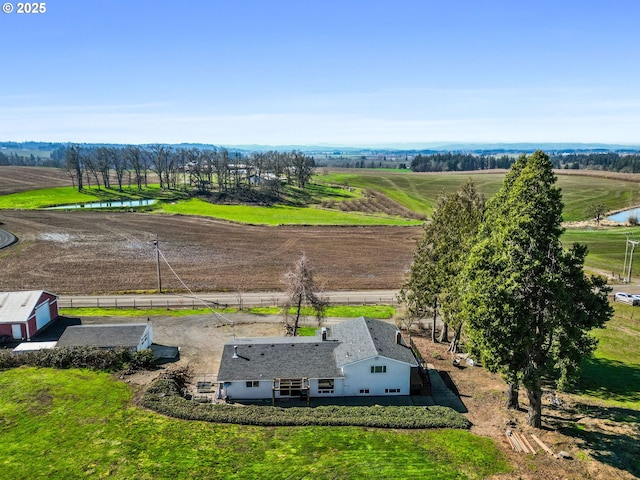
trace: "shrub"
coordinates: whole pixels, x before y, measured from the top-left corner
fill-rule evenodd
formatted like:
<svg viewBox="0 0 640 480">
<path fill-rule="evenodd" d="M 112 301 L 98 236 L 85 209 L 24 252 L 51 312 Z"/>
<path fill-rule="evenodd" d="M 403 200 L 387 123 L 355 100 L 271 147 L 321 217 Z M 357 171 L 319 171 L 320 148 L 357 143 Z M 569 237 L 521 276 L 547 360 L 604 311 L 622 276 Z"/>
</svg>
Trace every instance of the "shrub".
<svg viewBox="0 0 640 480">
<path fill-rule="evenodd" d="M 186 399 L 179 394 L 180 389 L 173 380 L 165 378 L 157 381 L 144 393 L 141 405 L 162 414 L 179 419 L 250 425 L 270 426 L 361 426 L 383 428 L 402 428 L 406 429 L 427 428 L 470 428 L 470 422 L 462 415 L 447 407 L 438 406 L 426 407 L 404 406 L 379 406 L 359 407 L 337 406 L 299 407 L 283 408 L 279 407 L 250 405 L 241 407 L 225 404 L 202 404 Z"/>
<path fill-rule="evenodd" d="M 105 350 L 94 347 L 65 347 L 61 348 L 46 349 L 18 354 L 16 355 L 7 350 L 0 351 L 0 370 L 22 366 L 45 367 L 62 369 L 73 368 L 85 368 L 95 370 L 114 371 L 119 370 L 132 361 L 132 355 L 128 349 Z"/>
<path fill-rule="evenodd" d="M 154 365 L 154 359 L 153 352 L 149 349 L 145 349 L 136 352 L 133 356 L 131 367 L 138 369 L 151 369 Z"/>
</svg>

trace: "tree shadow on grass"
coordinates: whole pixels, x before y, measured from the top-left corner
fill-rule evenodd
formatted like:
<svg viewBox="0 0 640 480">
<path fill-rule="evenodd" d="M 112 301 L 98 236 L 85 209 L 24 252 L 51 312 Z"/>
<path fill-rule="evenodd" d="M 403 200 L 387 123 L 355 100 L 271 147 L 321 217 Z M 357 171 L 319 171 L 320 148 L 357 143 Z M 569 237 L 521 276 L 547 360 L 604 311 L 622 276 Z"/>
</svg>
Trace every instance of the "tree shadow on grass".
<svg viewBox="0 0 640 480">
<path fill-rule="evenodd" d="M 625 403 L 623 407 L 595 405 L 577 402 L 570 408 L 562 408 L 548 407 L 554 413 L 545 415 L 550 425 L 558 432 L 581 441 L 583 447 L 590 450 L 592 457 L 598 461 L 626 471 L 640 478 L 640 366 L 607 359 L 592 358 L 584 361 L 580 380 L 572 393 L 606 401 L 614 400 Z"/>
<path fill-rule="evenodd" d="M 607 401 L 615 400 L 616 401 L 640 405 L 640 365 L 628 364 L 613 360 L 598 358 L 590 358 L 583 362 L 581 368 L 581 376 L 576 386 L 571 393 L 587 395 Z"/>
<path fill-rule="evenodd" d="M 557 431 L 567 436 L 581 440 L 584 448 L 589 449 L 591 457 L 600 462 L 626 471 L 635 476 L 640 478 L 640 458 L 638 454 L 640 442 L 640 429 L 637 423 L 633 425 L 627 425 L 628 428 L 620 428 L 616 431 L 607 425 L 587 424 L 564 421 L 556 427 Z M 601 408 L 602 412 L 592 411 L 596 417 L 605 418 L 614 418 L 622 412 L 611 412 L 607 410 L 628 410 L 626 409 L 615 409 Z M 636 421 L 640 412 L 634 411 Z"/>
</svg>

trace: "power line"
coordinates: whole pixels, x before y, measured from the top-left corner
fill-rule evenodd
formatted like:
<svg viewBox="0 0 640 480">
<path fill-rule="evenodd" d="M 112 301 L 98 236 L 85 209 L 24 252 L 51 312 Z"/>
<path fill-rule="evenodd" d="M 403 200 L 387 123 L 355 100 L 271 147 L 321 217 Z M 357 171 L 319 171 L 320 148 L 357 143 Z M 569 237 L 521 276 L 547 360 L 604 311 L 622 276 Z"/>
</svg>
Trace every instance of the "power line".
<svg viewBox="0 0 640 480">
<path fill-rule="evenodd" d="M 177 273 L 172 267 L 162 252 L 158 247 L 156 242 L 156 251 L 166 264 L 170 270 L 182 285 L 192 296 L 194 298 L 201 302 L 204 306 L 210 309 L 213 314 L 225 320 L 228 323 L 221 322 L 217 319 L 219 324 L 229 329 L 235 338 L 235 323 L 218 312 L 215 311 L 211 305 L 204 300 L 197 296 L 180 277 Z M 233 328 L 229 328 L 229 324 L 231 324 Z"/>
</svg>

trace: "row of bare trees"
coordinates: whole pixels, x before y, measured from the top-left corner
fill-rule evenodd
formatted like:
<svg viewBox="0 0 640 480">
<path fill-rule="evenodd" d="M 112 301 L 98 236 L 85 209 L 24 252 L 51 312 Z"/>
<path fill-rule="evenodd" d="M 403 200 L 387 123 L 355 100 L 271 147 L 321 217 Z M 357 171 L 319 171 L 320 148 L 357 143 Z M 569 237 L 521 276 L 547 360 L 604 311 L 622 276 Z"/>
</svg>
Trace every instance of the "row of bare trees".
<svg viewBox="0 0 640 480">
<path fill-rule="evenodd" d="M 90 148 L 74 145 L 67 147 L 65 154 L 65 169 L 79 191 L 85 186 L 95 185 L 99 188 L 113 188 L 112 181 L 116 180 L 118 189 L 122 190 L 124 181 L 128 181 L 128 187 L 134 186 L 139 190 L 147 186 L 149 172 L 153 172 L 162 189 L 179 189 L 192 190 L 204 194 L 215 191 L 225 193 L 259 185 L 268 187 L 277 197 L 283 181 L 304 189 L 314 172 L 315 160 L 297 151 L 286 152 L 270 151 L 242 155 L 236 152 L 232 154 L 225 148 L 214 149 L 180 148 L 164 145 L 114 147 L 104 146 Z"/>
</svg>

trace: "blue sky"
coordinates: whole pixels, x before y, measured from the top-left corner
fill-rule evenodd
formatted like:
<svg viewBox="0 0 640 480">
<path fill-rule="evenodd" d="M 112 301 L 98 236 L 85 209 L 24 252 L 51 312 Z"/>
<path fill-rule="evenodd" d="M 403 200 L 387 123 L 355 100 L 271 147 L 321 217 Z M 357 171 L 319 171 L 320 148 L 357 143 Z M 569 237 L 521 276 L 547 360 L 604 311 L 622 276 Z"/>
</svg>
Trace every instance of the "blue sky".
<svg viewBox="0 0 640 480">
<path fill-rule="evenodd" d="M 43 14 L 0 13 L 0 41 L 3 48 L 0 81 L 0 140 L 23 140 L 128 143 L 169 143 L 198 142 L 225 145 L 380 145 L 441 142 L 565 142 L 640 144 L 640 28 L 640 3 L 636 0 L 477 1 L 473 0 L 370 0 L 222 1 L 50 0 Z"/>
</svg>

